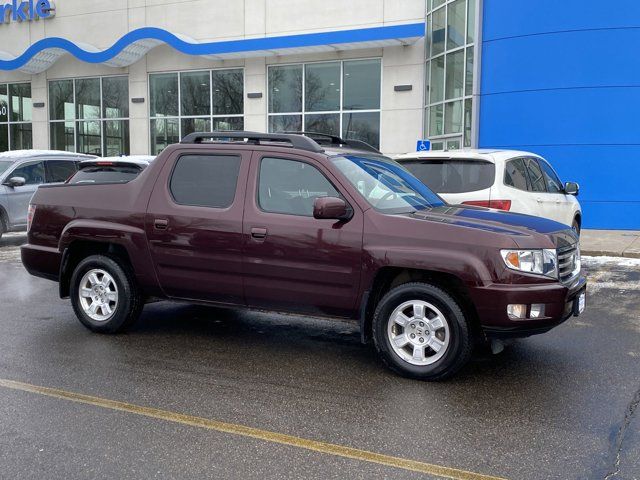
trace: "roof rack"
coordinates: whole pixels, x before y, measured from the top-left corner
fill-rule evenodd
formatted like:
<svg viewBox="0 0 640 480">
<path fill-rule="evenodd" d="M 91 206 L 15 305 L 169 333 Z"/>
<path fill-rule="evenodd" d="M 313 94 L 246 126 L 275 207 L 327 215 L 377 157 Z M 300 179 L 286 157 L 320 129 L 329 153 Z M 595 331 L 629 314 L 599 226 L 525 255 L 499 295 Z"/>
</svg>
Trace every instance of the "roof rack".
<svg viewBox="0 0 640 480">
<path fill-rule="evenodd" d="M 299 135 L 314 139 L 318 143 L 322 145 L 346 146 L 375 153 L 382 154 L 379 150 L 364 141 L 352 139 L 344 139 L 338 136 L 317 132 L 295 131 L 287 131 L 283 134 L 294 135 Z"/>
<path fill-rule="evenodd" d="M 287 145 L 278 145 L 314 152 L 320 153 L 324 151 L 322 147 L 312 139 L 301 135 L 291 134 L 269 134 L 246 131 L 217 131 L 215 132 L 198 132 L 190 134 L 184 137 L 181 142 L 183 144 L 199 144 L 206 140 L 225 142 L 236 141 L 258 145 L 263 142 L 276 143 L 282 143 Z"/>
</svg>

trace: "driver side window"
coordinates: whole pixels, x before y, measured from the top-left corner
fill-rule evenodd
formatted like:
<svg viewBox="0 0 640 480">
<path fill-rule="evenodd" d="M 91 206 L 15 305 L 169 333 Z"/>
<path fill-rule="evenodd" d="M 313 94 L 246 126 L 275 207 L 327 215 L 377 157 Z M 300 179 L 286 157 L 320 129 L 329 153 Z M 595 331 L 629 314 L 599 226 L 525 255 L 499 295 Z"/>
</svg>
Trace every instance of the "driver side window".
<svg viewBox="0 0 640 480">
<path fill-rule="evenodd" d="M 21 177 L 25 179 L 25 185 L 39 185 L 45 183 L 45 173 L 44 166 L 42 162 L 37 162 L 24 165 L 17 168 L 8 176 L 8 178 L 15 177 Z"/>
<path fill-rule="evenodd" d="M 339 193 L 321 172 L 313 166 L 306 163 L 297 161 L 266 157 L 261 160 L 259 178 L 258 201 L 260 207 L 264 212 L 313 217 L 313 204 L 316 198 L 329 197 L 341 197 Z"/>
</svg>

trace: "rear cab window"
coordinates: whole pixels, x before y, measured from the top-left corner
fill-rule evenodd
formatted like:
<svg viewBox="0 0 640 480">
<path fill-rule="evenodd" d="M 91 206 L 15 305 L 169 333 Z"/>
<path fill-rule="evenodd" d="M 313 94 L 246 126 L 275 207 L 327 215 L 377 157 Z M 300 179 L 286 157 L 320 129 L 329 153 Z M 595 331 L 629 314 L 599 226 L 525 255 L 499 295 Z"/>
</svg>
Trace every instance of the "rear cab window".
<svg viewBox="0 0 640 480">
<path fill-rule="evenodd" d="M 403 162 L 402 163 L 411 173 L 436 193 L 448 194 L 470 192 L 484 190 L 493 186 L 495 179 L 495 165 L 488 161 L 469 159 L 437 159 L 421 160 L 417 159 Z"/>
</svg>

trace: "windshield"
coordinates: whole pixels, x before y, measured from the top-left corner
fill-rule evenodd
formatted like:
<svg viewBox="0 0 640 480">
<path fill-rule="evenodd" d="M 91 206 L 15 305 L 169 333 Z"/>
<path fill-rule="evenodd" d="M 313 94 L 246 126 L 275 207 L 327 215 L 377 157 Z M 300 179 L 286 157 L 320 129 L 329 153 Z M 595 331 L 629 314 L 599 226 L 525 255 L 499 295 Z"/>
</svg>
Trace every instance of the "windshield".
<svg viewBox="0 0 640 480">
<path fill-rule="evenodd" d="M 1 175 L 15 162 L 10 161 L 0 161 L 0 175 Z"/>
<path fill-rule="evenodd" d="M 399 164 L 386 157 L 369 155 L 346 155 L 333 158 L 333 162 L 350 183 L 357 189 L 362 196 L 373 208 L 384 213 L 406 213 L 444 205 L 443 200 Z"/>
</svg>

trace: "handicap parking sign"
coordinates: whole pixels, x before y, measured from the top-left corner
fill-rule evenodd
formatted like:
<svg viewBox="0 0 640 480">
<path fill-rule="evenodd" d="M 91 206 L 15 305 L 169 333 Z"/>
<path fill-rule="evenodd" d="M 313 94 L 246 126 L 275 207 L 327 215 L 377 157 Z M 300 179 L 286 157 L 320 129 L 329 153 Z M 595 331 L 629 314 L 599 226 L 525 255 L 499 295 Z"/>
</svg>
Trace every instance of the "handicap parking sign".
<svg viewBox="0 0 640 480">
<path fill-rule="evenodd" d="M 430 151 L 431 147 L 431 143 L 430 141 L 425 139 L 426 140 L 418 140 L 416 150 L 419 151 Z"/>
</svg>

